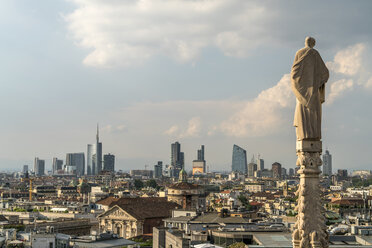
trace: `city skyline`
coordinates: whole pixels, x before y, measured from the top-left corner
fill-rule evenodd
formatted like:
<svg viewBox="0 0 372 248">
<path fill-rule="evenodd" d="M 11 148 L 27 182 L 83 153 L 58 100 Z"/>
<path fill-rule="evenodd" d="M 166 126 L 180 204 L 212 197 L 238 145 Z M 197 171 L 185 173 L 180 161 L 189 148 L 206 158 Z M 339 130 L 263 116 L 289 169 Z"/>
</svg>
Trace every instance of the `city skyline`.
<svg viewBox="0 0 372 248">
<path fill-rule="evenodd" d="M 372 21 L 369 11 L 372 3 L 365 1 L 356 2 L 340 1 L 291 2 L 290 7 L 275 2 L 219 1 L 206 1 L 204 5 L 186 1 L 180 1 L 161 10 L 149 1 L 118 2 L 70 1 L 45 2 L 39 6 L 26 1 L 5 0 L 0 11 L 2 18 L 1 24 L 6 34 L 0 42 L 3 55 L 0 64 L 3 69 L 1 97 L 2 114 L 4 118 L 0 132 L 3 141 L 0 145 L 0 170 L 20 168 L 27 163 L 31 169 L 35 157 L 45 158 L 46 168 L 51 171 L 52 157 L 63 158 L 67 152 L 85 152 L 94 130 L 93 123 L 101 122 L 104 150 L 116 155 L 116 168 L 126 170 L 151 166 L 158 161 L 169 162 L 169 144 L 177 140 L 183 144 L 186 168 L 190 169 L 196 148 L 202 144 L 206 145 L 210 170 L 230 170 L 231 146 L 236 143 L 245 148 L 248 154 L 261 154 L 267 165 L 277 161 L 287 168 L 294 167 L 296 160 L 293 144 L 295 137 L 292 125 L 295 100 L 290 91 L 288 74 L 296 51 L 303 46 L 304 37 L 311 35 L 317 39 L 316 49 L 320 51 L 330 70 L 330 79 L 326 87 L 326 104 L 323 110 L 323 144 L 332 152 L 334 169 L 370 169 L 369 152 L 372 148 L 371 112 L 368 107 L 372 104 L 371 46 L 372 36 L 368 29 Z M 167 29 L 161 22 L 165 16 L 174 24 Z M 108 34 L 103 20 L 109 20 L 113 27 Z M 110 13 L 116 9 L 122 14 L 115 20 Z M 97 9 L 105 11 L 98 17 L 94 14 Z M 158 1 L 160 7 L 169 1 Z M 93 18 L 99 25 L 91 26 Z M 132 25 L 126 26 L 129 20 L 133 20 Z M 185 26 L 182 31 L 174 27 Z M 133 10 L 127 16 L 126 9 Z M 116 35 L 123 32 L 129 36 Z M 112 44 L 110 49 L 103 44 Z M 184 12 L 188 18 L 181 18 Z"/>
</svg>

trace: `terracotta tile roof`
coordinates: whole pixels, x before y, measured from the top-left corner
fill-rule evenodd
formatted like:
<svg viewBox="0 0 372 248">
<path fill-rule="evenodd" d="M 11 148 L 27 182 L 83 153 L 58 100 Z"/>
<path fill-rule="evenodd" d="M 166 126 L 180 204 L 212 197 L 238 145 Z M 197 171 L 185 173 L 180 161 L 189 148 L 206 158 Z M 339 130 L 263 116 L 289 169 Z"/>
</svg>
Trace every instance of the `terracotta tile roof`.
<svg viewBox="0 0 372 248">
<path fill-rule="evenodd" d="M 171 210 L 182 207 L 173 202 L 167 202 L 166 198 L 156 197 L 147 197 L 145 198 L 120 198 L 116 201 L 111 203 L 110 207 L 117 205 L 125 211 L 132 216 L 137 219 L 160 218 L 167 218 L 171 216 Z"/>
<path fill-rule="evenodd" d="M 118 200 L 120 198 L 114 198 L 116 197 L 109 196 L 109 197 L 102 199 L 96 202 L 96 204 L 100 204 L 102 205 L 109 206 L 114 202 Z"/>
<path fill-rule="evenodd" d="M 197 189 L 200 187 L 197 185 L 185 182 L 178 182 L 180 183 L 176 183 L 169 186 L 170 189 L 185 189 L 183 190 L 190 189 Z"/>
</svg>

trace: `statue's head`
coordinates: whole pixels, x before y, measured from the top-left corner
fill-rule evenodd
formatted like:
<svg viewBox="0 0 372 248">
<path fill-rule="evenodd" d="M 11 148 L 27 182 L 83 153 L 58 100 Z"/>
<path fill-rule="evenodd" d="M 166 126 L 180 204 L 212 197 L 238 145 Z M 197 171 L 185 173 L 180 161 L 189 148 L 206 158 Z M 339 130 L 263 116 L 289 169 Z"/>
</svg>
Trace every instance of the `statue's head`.
<svg viewBox="0 0 372 248">
<path fill-rule="evenodd" d="M 305 46 L 308 47 L 312 48 L 314 47 L 316 42 L 314 38 L 309 36 L 310 37 L 306 37 L 305 42 Z"/>
</svg>

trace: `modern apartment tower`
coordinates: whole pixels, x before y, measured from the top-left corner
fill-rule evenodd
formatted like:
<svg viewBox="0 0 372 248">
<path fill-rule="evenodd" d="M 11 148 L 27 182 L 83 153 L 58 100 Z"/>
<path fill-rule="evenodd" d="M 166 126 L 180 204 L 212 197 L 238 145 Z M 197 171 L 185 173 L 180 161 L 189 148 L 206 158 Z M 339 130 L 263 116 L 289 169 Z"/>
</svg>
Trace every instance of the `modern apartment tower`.
<svg viewBox="0 0 372 248">
<path fill-rule="evenodd" d="M 234 171 L 239 172 L 243 174 L 247 174 L 247 161 L 246 150 L 234 144 L 233 148 L 232 161 L 232 171 Z"/>
<path fill-rule="evenodd" d="M 163 173 L 163 163 L 162 161 L 158 161 L 156 165 L 154 165 L 154 178 L 161 178 Z"/>
<path fill-rule="evenodd" d="M 61 171 L 63 168 L 63 160 L 59 159 L 55 157 L 54 159 L 53 157 L 52 168 L 52 173 L 53 175 L 58 174 L 58 171 Z"/>
<path fill-rule="evenodd" d="M 76 174 L 77 176 L 81 176 L 85 174 L 85 154 L 83 153 L 67 153 L 66 156 L 66 168 L 68 172 L 72 174 Z"/>
<path fill-rule="evenodd" d="M 185 153 L 181 152 L 181 146 L 179 142 L 174 142 L 176 143 L 171 144 L 171 164 L 173 172 L 171 176 L 177 178 L 178 178 L 179 174 L 179 173 L 184 167 L 184 154 Z"/>
<path fill-rule="evenodd" d="M 45 160 L 42 160 L 37 157 L 36 157 L 34 161 L 34 170 L 35 176 L 43 176 L 45 173 Z"/>
<path fill-rule="evenodd" d="M 281 179 L 282 175 L 282 167 L 280 163 L 276 162 L 272 164 L 272 172 L 273 178 Z"/>
<path fill-rule="evenodd" d="M 114 172 L 115 170 L 115 157 L 114 155 L 109 153 L 110 154 L 105 154 L 104 157 L 104 171 Z"/>
<path fill-rule="evenodd" d="M 332 174 L 332 156 L 329 152 L 327 148 L 324 155 L 323 153 L 323 175 L 326 175 L 331 176 Z"/>
<path fill-rule="evenodd" d="M 99 142 L 99 128 L 97 124 L 96 144 L 88 144 L 87 151 L 87 174 L 90 175 L 98 175 L 102 170 L 102 143 Z"/>
</svg>

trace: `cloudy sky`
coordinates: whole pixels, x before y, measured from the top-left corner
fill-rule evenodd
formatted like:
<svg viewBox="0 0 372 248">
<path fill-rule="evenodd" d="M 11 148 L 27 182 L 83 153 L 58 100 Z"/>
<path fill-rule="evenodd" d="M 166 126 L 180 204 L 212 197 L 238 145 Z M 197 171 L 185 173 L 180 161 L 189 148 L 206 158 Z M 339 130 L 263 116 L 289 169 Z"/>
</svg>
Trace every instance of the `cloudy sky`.
<svg viewBox="0 0 372 248">
<path fill-rule="evenodd" d="M 185 154 L 187 170 L 191 168 L 191 161 L 196 158 L 196 151 L 202 143 L 206 146 L 206 159 L 211 170 L 230 170 L 233 143 L 247 149 L 248 160 L 255 154 L 261 154 L 267 167 L 277 160 L 285 167 L 295 167 L 295 132 L 292 126 L 295 99 L 290 89 L 289 74 L 295 52 L 303 46 L 304 38 L 309 35 L 317 39 L 316 47 L 332 72 L 327 87 L 327 98 L 323 108 L 323 142 L 333 155 L 333 168 L 371 169 L 372 133 L 372 31 L 371 1 L 258 1 L 236 0 L 54 0 L 3 0 L 0 7 L 1 52 L 0 101 L 1 120 L 0 137 L 0 170 L 18 170 L 25 164 L 31 165 L 35 156 L 46 159 L 49 170 L 52 157 L 64 158 L 67 152 L 86 152 L 86 144 L 94 142 L 96 123 L 100 124 L 104 152 L 117 155 L 117 169 L 144 168 L 145 164 L 152 166 L 159 160 L 169 163 L 171 142 L 179 141 Z"/>
</svg>

